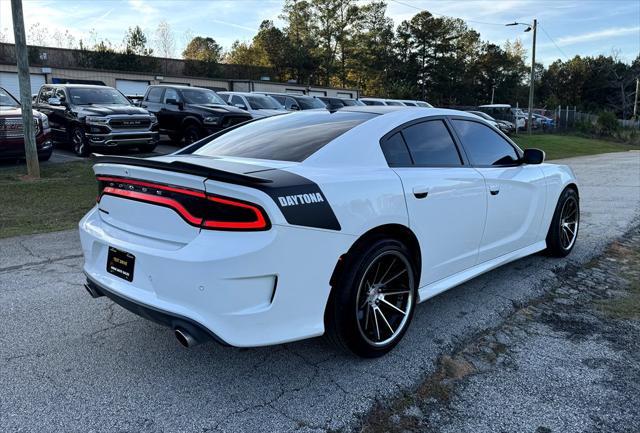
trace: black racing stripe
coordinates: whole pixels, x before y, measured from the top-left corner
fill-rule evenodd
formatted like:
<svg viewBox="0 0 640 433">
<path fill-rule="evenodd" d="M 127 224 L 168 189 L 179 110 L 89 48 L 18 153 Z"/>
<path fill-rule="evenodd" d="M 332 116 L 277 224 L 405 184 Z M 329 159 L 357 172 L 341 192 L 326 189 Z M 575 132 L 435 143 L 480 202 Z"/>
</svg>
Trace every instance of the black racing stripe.
<svg viewBox="0 0 640 433">
<path fill-rule="evenodd" d="M 271 197 L 278 206 L 288 223 L 295 225 L 341 231 L 341 227 L 328 201 L 318 185 L 305 177 L 281 169 L 271 169 L 259 172 L 261 177 L 272 181 L 268 183 L 254 184 L 254 188 L 261 190 Z"/>
<path fill-rule="evenodd" d="M 317 184 L 302 176 L 281 169 L 221 160 L 214 158 L 207 158 L 207 166 L 195 164 L 193 158 L 187 163 L 180 161 L 165 162 L 157 160 L 128 157 L 100 156 L 96 162 L 101 163 L 132 165 L 196 175 L 213 180 L 255 188 L 266 193 L 277 205 L 289 224 L 301 226 L 341 231 L 341 226 L 326 197 Z"/>
</svg>

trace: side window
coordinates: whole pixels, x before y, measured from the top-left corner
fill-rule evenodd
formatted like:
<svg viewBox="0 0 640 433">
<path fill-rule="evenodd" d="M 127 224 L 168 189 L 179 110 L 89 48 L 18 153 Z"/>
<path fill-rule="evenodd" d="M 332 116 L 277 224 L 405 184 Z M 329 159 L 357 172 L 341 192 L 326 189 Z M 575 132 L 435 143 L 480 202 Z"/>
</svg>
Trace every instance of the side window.
<svg viewBox="0 0 640 433">
<path fill-rule="evenodd" d="M 383 142 L 381 146 L 389 167 L 398 166 L 408 166 L 412 165 L 412 160 L 404 140 L 401 133 L 397 132 L 389 138 Z"/>
<path fill-rule="evenodd" d="M 53 96 L 63 101 L 67 99 L 64 91 L 62 88 L 59 88 L 55 90 L 55 95 Z"/>
<path fill-rule="evenodd" d="M 171 99 L 178 101 L 181 100 L 178 93 L 175 89 L 171 88 L 167 88 L 165 91 L 164 98 L 164 103 L 168 103 L 166 102 Z"/>
<path fill-rule="evenodd" d="M 433 120 L 412 125 L 405 128 L 402 132 L 414 162 L 419 166 L 458 166 L 462 165 L 459 153 L 446 125 L 442 120 Z"/>
<path fill-rule="evenodd" d="M 472 164 L 482 166 L 494 166 L 511 165 L 517 162 L 519 158 L 513 146 L 497 133 L 487 126 L 478 122 L 463 120 L 452 120 L 453 125 L 464 148 Z"/>
<path fill-rule="evenodd" d="M 292 98 L 291 97 L 287 97 L 285 101 L 285 108 L 287 109 L 291 109 L 293 105 L 298 105 L 296 101 Z"/>
<path fill-rule="evenodd" d="M 146 98 L 147 102 L 156 103 L 160 103 L 162 98 L 162 94 L 164 89 L 161 87 L 154 87 L 149 90 L 149 91 Z"/>
<path fill-rule="evenodd" d="M 231 104 L 239 108 L 243 108 L 246 109 L 246 105 L 242 98 L 237 95 L 233 95 L 231 99 Z"/>
<path fill-rule="evenodd" d="M 284 105 L 285 103 L 285 97 L 280 95 L 271 95 L 273 98 L 277 100 L 280 104 Z"/>
<path fill-rule="evenodd" d="M 42 87 L 40 91 L 38 99 L 38 103 L 44 104 L 48 104 L 48 99 L 52 97 L 53 91 L 54 90 L 50 87 Z"/>
</svg>

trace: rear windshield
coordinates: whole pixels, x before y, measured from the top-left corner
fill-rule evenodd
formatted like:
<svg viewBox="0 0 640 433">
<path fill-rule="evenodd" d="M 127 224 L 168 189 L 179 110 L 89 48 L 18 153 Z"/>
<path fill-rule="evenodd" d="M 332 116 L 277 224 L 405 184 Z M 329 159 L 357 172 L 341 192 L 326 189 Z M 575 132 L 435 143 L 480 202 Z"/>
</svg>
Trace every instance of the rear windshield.
<svg viewBox="0 0 640 433">
<path fill-rule="evenodd" d="M 371 113 L 351 112 L 307 111 L 260 119 L 234 129 L 220 136 L 193 152 L 197 155 L 212 156 L 226 156 L 301 162 L 334 139 L 354 127 L 372 118 L 376 115 Z"/>
<path fill-rule="evenodd" d="M 321 101 L 318 99 L 310 97 L 298 97 L 300 98 L 295 98 L 301 109 L 305 110 L 306 109 L 325 108 L 325 104 Z"/>
</svg>

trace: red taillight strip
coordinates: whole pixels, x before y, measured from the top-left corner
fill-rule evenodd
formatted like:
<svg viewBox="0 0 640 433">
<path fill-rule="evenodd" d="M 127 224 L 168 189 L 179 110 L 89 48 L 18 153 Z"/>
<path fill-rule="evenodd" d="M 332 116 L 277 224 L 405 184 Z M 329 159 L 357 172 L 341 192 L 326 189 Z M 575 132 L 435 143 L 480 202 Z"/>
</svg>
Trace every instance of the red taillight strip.
<svg viewBox="0 0 640 433">
<path fill-rule="evenodd" d="M 201 198 L 205 198 L 205 194 L 206 193 L 185 188 L 174 187 L 166 185 L 135 180 L 131 179 L 124 178 L 110 177 L 106 177 L 98 176 L 97 179 L 98 181 L 109 182 L 117 182 L 125 184 L 129 184 L 147 187 L 189 195 Z"/>
<path fill-rule="evenodd" d="M 239 229 L 263 229 L 267 227 L 267 223 L 261 210 L 255 206 L 245 203 L 213 196 L 207 196 L 208 200 L 227 205 L 249 209 L 254 213 L 256 220 L 251 222 L 230 222 L 226 221 L 204 220 L 203 223 L 203 227 L 210 228 Z"/>
<path fill-rule="evenodd" d="M 157 204 L 168 207 L 176 211 L 184 219 L 191 224 L 198 226 L 202 225 L 202 219 L 194 216 L 183 206 L 178 202 L 172 199 L 165 197 L 136 192 L 137 191 L 130 191 L 109 187 L 105 187 L 102 194 L 112 195 L 135 200 Z"/>
</svg>

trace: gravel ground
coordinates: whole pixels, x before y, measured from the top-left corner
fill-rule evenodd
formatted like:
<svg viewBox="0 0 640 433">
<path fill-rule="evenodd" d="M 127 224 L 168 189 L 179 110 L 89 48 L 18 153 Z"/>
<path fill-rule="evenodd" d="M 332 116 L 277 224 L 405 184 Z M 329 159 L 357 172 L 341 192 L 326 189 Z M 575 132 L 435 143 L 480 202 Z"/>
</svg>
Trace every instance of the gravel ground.
<svg viewBox="0 0 640 433">
<path fill-rule="evenodd" d="M 402 432 L 411 431 L 449 433 L 465 432 L 484 433 L 502 432 L 561 433 L 597 432 L 636 433 L 640 430 L 640 412 L 637 407 L 640 396 L 640 228 L 636 227 L 586 266 L 571 266 L 557 273 L 557 283 L 543 296 L 518 309 L 498 327 L 466 341 L 453 354 L 441 357 L 439 369 L 411 392 L 405 393 L 392 401 L 379 404 L 357 430 L 363 432 Z"/>
<path fill-rule="evenodd" d="M 187 350 L 179 346 L 169 330 L 139 318 L 103 298 L 93 300 L 84 292 L 79 241 L 75 231 L 0 240 L 0 414 L 0 432 L 196 432 L 215 431 L 238 432 L 312 432 L 353 428 L 378 401 L 391 399 L 438 370 L 442 353 L 450 353 L 458 344 L 503 322 L 514 310 L 545 293 L 561 268 L 584 265 L 627 230 L 640 213 L 640 152 L 630 152 L 576 158 L 564 161 L 573 167 L 581 184 L 582 226 L 576 249 L 568 259 L 558 260 L 538 255 L 519 260 L 451 290 L 419 306 L 413 322 L 402 343 L 388 356 L 374 360 L 362 360 L 337 352 L 319 339 L 272 347 L 243 350 L 208 344 Z"/>
</svg>

